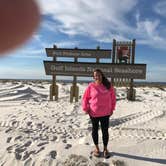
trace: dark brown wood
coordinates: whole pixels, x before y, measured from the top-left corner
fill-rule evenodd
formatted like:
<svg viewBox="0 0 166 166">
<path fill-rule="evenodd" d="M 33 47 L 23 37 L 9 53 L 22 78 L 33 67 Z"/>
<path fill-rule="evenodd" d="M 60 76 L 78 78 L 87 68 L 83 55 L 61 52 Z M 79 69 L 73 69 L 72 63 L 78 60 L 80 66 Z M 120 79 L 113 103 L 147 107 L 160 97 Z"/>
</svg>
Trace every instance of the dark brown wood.
<svg viewBox="0 0 166 166">
<path fill-rule="evenodd" d="M 48 57 L 70 57 L 87 58 L 98 58 L 96 57 L 103 58 L 111 58 L 111 51 L 113 50 L 105 49 L 71 49 L 63 48 L 59 48 L 53 47 L 55 48 L 47 48 L 45 49 Z"/>
<path fill-rule="evenodd" d="M 117 40 L 113 39 L 113 44 L 112 57 L 112 63 L 115 63 L 115 55 L 116 45 L 116 41 Z"/>
<path fill-rule="evenodd" d="M 129 98 L 127 99 L 131 100 L 135 100 L 134 87 L 133 89 L 134 85 L 134 81 L 132 77 L 130 83 L 130 88 L 129 92 L 130 90 L 129 94 Z M 135 60 L 135 39 L 133 39 L 132 46 L 132 57 L 131 64 L 134 64 Z"/>
<path fill-rule="evenodd" d="M 146 78 L 146 64 L 117 64 L 99 63 L 90 63 L 76 62 L 78 63 L 72 62 L 58 62 L 48 61 L 44 61 L 45 71 L 46 71 L 46 75 L 66 75 L 81 76 L 91 76 L 92 72 L 96 69 L 98 68 L 101 69 L 106 76 L 113 77 L 121 78 L 121 77 L 125 78 L 144 79 Z"/>
<path fill-rule="evenodd" d="M 132 47 L 132 64 L 134 64 L 135 60 L 135 47 L 136 43 L 134 38 L 133 40 Z"/>
</svg>

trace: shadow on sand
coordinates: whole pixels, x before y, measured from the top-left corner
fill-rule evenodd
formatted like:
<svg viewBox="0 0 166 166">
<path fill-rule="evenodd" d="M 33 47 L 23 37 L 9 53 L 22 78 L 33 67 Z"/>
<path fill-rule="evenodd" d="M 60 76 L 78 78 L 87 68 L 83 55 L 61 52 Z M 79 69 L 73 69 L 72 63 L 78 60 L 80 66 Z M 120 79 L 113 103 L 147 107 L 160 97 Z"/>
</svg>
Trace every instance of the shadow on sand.
<svg viewBox="0 0 166 166">
<path fill-rule="evenodd" d="M 152 158 L 145 157 L 132 155 L 128 154 L 113 152 L 111 154 L 112 156 L 116 156 L 128 158 L 137 160 L 141 160 L 151 162 L 162 164 L 166 164 L 166 159 Z"/>
</svg>

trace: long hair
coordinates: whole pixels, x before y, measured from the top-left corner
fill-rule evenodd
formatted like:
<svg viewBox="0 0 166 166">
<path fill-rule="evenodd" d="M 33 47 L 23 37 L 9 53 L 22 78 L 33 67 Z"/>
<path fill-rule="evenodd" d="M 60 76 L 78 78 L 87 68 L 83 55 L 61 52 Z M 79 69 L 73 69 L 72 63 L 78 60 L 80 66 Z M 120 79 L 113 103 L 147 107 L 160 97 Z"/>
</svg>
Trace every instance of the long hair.
<svg viewBox="0 0 166 166">
<path fill-rule="evenodd" d="M 110 89 L 111 85 L 110 81 L 108 80 L 100 69 L 95 69 L 94 72 L 97 72 L 101 74 L 102 78 L 102 84 L 108 89 Z"/>
</svg>

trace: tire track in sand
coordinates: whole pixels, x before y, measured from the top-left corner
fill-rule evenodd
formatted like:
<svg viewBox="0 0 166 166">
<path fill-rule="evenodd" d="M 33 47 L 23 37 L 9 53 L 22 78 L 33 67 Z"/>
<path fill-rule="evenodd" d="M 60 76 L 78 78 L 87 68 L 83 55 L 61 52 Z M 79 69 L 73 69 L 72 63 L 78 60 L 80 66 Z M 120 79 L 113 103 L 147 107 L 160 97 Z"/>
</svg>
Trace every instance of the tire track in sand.
<svg viewBox="0 0 166 166">
<path fill-rule="evenodd" d="M 143 124 L 148 122 L 154 119 L 155 118 L 159 118 L 164 116 L 166 111 L 158 110 L 154 108 L 155 111 L 150 110 L 143 113 L 139 113 L 125 117 L 120 118 L 118 119 L 114 119 L 110 121 L 110 129 L 111 129 L 110 133 L 111 139 L 126 137 L 144 139 L 151 139 L 162 140 L 166 140 L 166 130 L 159 130 L 147 128 L 141 128 L 140 123 L 141 124 Z M 137 127 L 138 124 L 140 127 Z"/>
</svg>

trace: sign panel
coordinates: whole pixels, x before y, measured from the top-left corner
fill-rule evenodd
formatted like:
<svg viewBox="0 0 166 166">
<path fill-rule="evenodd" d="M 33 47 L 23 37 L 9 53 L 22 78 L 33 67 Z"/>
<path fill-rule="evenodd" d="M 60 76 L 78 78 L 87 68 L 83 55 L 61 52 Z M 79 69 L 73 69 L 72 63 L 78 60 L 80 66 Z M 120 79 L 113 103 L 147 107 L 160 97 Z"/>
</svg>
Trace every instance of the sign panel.
<svg viewBox="0 0 166 166">
<path fill-rule="evenodd" d="M 116 44 L 116 46 L 132 46 L 133 43 L 130 41 L 117 41 Z"/>
<path fill-rule="evenodd" d="M 104 74 L 108 77 L 125 78 L 141 79 L 145 79 L 146 77 L 146 64 L 115 64 L 109 63 L 111 64 L 105 63 L 97 63 L 99 64 L 94 63 L 72 62 L 64 62 L 44 61 L 44 63 L 46 75 L 57 75 L 76 76 L 89 76 L 91 77 L 94 70 L 98 68 L 102 70 Z"/>
<path fill-rule="evenodd" d="M 99 49 L 70 49 L 54 48 L 46 48 L 46 52 L 48 57 L 69 57 L 86 58 L 111 58 L 111 50 Z"/>
</svg>

